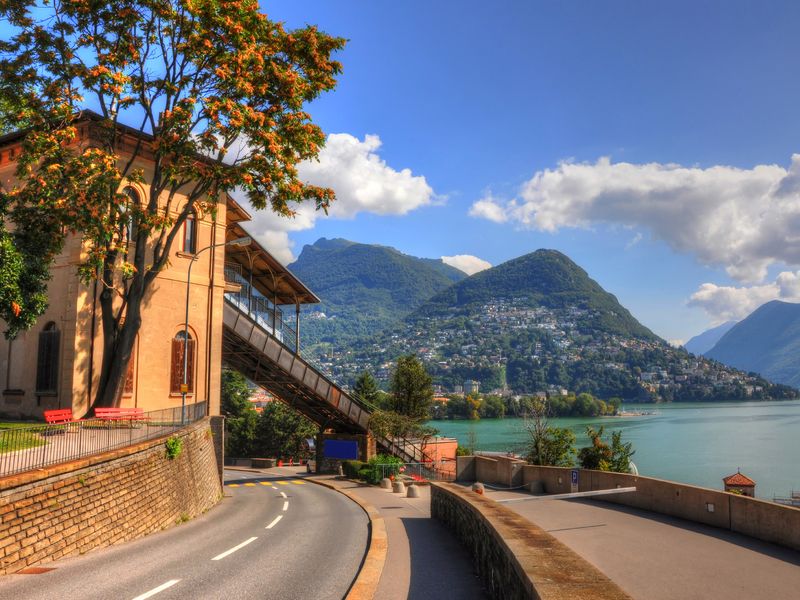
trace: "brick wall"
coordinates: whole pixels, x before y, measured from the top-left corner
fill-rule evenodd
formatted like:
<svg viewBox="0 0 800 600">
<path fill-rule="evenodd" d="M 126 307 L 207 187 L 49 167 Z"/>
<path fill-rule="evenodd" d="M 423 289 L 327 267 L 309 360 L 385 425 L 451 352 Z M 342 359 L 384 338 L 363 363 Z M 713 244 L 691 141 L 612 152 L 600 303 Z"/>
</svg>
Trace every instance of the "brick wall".
<svg viewBox="0 0 800 600">
<path fill-rule="evenodd" d="M 181 453 L 171 460 L 166 457 L 164 437 L 127 448 L 48 468 L 0 479 L 0 574 L 14 573 L 28 566 L 86 552 L 92 549 L 134 539 L 169 527 L 203 513 L 219 501 L 222 495 L 213 437 L 207 418 L 177 434 L 183 441 Z"/>
</svg>

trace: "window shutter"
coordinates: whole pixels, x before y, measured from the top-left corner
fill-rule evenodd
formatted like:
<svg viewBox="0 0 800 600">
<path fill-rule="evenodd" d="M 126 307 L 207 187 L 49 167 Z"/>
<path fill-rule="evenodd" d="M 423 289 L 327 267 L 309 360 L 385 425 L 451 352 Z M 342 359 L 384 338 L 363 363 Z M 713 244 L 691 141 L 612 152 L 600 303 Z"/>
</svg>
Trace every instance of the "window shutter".
<svg viewBox="0 0 800 600">
<path fill-rule="evenodd" d="M 172 339 L 171 366 L 171 376 L 170 393 L 176 394 L 181 392 L 181 385 L 183 382 L 183 349 L 184 343 L 182 339 Z M 194 369 L 195 339 L 189 339 L 187 344 L 188 356 L 187 366 L 188 375 L 187 379 L 188 387 L 188 393 L 194 393 Z"/>
<path fill-rule="evenodd" d="M 135 360 L 135 355 L 132 354 L 128 366 L 124 383 L 123 392 L 124 395 L 132 395 L 134 390 L 134 382 Z"/>
<path fill-rule="evenodd" d="M 180 386 L 182 382 L 182 361 L 183 342 L 179 339 L 172 339 L 171 364 L 171 374 L 170 393 L 180 393 Z"/>
</svg>

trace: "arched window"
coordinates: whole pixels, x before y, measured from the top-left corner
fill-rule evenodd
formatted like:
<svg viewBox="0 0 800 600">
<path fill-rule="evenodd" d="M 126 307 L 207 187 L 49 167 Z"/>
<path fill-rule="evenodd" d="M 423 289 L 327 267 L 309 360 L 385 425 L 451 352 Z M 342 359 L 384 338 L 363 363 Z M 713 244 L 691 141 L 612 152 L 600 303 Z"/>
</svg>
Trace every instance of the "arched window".
<svg viewBox="0 0 800 600">
<path fill-rule="evenodd" d="M 56 395 L 58 386 L 59 355 L 60 343 L 60 332 L 58 331 L 54 322 L 49 322 L 39 334 L 37 357 L 36 395 Z"/>
<path fill-rule="evenodd" d="M 187 340 L 184 336 L 184 332 L 180 331 L 172 340 L 171 355 L 171 360 L 170 393 L 175 394 L 181 393 L 181 386 L 184 380 L 183 376 L 184 358 L 184 344 L 186 345 L 188 358 L 187 365 L 187 376 L 186 380 L 188 385 L 187 393 L 194 393 L 194 366 L 195 346 L 196 342 L 189 333 Z"/>
<path fill-rule="evenodd" d="M 197 222 L 195 213 L 193 212 L 189 214 L 184 223 L 184 235 L 183 252 L 192 254 L 196 253 L 197 239 Z"/>
</svg>

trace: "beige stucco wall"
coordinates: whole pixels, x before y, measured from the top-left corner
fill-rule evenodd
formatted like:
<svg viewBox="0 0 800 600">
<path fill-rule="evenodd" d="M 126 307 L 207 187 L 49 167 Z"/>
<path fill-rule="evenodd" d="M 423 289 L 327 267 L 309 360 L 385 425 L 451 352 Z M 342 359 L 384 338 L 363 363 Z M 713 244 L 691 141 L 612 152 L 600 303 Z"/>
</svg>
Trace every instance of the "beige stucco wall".
<svg viewBox="0 0 800 600">
<path fill-rule="evenodd" d="M 100 305 L 94 301 L 94 285 L 83 285 L 77 278 L 77 266 L 83 258 L 80 239 L 70 238 L 54 264 L 48 290 L 51 305 L 32 330 L 21 334 L 11 343 L 0 337 L 0 415 L 40 417 L 46 409 L 72 407 L 77 417 L 86 413 L 99 381 L 102 357 Z M 122 397 L 122 406 L 137 406 L 152 410 L 181 405 L 181 395 L 169 393 L 171 341 L 183 328 L 186 292 L 186 279 L 191 257 L 182 253 L 182 237 L 179 233 L 171 250 L 168 267 L 159 275 L 143 304 L 142 323 L 134 353 L 135 366 L 133 395 Z M 209 401 L 210 414 L 219 414 L 219 404 L 222 346 L 222 318 L 224 283 L 224 247 L 204 251 L 193 265 L 189 299 L 189 328 L 193 339 L 197 340 L 195 367 L 195 392 L 186 402 Z M 38 334 L 52 320 L 61 332 L 59 359 L 61 363 L 57 395 L 36 397 L 35 393 Z M 199 215 L 196 247 L 200 249 L 225 242 L 226 202 L 220 201 L 215 215 Z M 0 183 L 8 189 L 13 185 L 14 162 L 9 159 L 8 148 L 0 148 Z M 181 197 L 171 208 L 175 216 L 183 203 Z M 146 186 L 138 186 L 144 199 L 148 191 Z M 148 176 L 148 165 L 144 164 L 146 181 Z"/>
</svg>

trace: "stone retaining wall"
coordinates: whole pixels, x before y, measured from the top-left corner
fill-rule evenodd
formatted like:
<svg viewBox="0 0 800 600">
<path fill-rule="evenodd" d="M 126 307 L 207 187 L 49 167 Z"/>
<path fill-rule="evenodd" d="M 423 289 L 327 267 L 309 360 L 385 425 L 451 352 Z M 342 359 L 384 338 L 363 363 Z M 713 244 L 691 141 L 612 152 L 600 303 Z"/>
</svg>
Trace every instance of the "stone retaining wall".
<svg viewBox="0 0 800 600">
<path fill-rule="evenodd" d="M 177 434 L 183 441 L 180 455 L 168 460 L 165 450 L 166 437 L 76 461 L 0 479 L 0 574 L 13 573 L 31 565 L 83 553 L 95 548 L 134 539 L 167 528 L 203 513 L 219 501 L 222 495 L 213 437 L 207 418 Z"/>
<path fill-rule="evenodd" d="M 545 599 L 582 598 L 597 600 L 619 600 L 629 598 L 620 588 L 594 567 L 552 536 L 523 517 L 503 506 L 456 484 L 431 482 L 431 515 L 451 529 L 472 554 L 475 567 L 491 597 L 506 600 L 538 598 Z"/>
<path fill-rule="evenodd" d="M 800 509 L 729 493 L 670 481 L 628 474 L 579 469 L 579 492 L 625 487 L 637 487 L 637 492 L 602 497 L 602 501 L 629 506 L 733 531 L 764 541 L 800 550 Z M 505 486 L 514 485 L 527 485 L 533 482 L 542 482 L 546 494 L 567 493 L 571 491 L 570 468 L 531 466 L 515 459 L 478 457 L 458 457 L 457 473 L 460 480 L 481 482 Z"/>
</svg>

